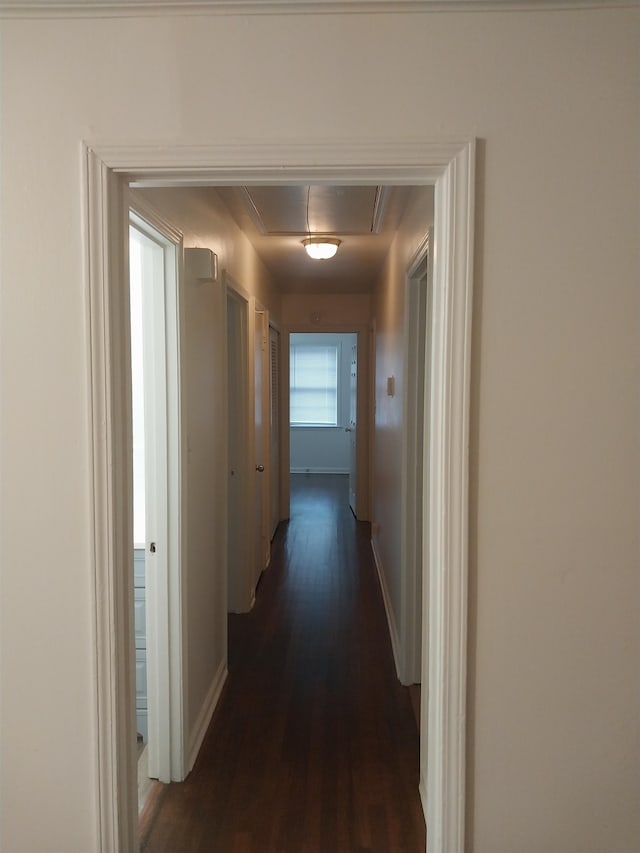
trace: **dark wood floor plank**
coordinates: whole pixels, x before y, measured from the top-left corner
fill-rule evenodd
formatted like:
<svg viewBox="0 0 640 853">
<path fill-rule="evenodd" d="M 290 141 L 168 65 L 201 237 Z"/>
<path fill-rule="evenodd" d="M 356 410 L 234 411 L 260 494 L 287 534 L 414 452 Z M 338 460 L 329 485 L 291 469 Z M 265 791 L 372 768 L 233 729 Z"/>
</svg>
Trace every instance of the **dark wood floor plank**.
<svg viewBox="0 0 640 853">
<path fill-rule="evenodd" d="M 229 677 L 194 769 L 185 783 L 167 785 L 157 799 L 156 812 L 146 823 L 142 840 L 143 853 L 421 853 L 425 847 L 425 832 L 418 792 L 418 735 L 408 691 L 397 682 L 384 611 L 369 542 L 369 525 L 356 522 L 348 508 L 346 476 L 293 475 L 291 520 L 280 527 L 274 540 L 271 564 L 261 580 L 252 613 L 229 616 Z"/>
</svg>

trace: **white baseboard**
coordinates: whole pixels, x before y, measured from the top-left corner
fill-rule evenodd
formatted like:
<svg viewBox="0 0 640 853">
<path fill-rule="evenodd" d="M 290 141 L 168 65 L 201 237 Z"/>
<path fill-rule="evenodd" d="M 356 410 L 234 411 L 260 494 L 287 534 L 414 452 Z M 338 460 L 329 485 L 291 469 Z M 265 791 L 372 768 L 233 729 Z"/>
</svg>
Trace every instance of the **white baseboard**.
<svg viewBox="0 0 640 853">
<path fill-rule="evenodd" d="M 421 773 L 419 783 L 419 792 L 421 803 L 423 815 L 426 825 L 427 819 L 427 789 L 425 777 Z"/>
<path fill-rule="evenodd" d="M 381 558 L 377 549 L 375 540 L 372 536 L 371 541 L 371 545 L 384 604 L 392 647 L 397 677 L 401 679 L 400 654 L 400 642 L 390 597 L 383 569 Z"/>
<path fill-rule="evenodd" d="M 325 467 L 314 467 L 310 468 L 294 467 L 290 467 L 290 473 L 295 474 L 349 474 L 349 468 Z"/>
<path fill-rule="evenodd" d="M 194 765 L 213 715 L 228 674 L 226 660 L 223 659 L 210 687 L 189 739 L 189 748 L 187 772 L 191 771 Z"/>
</svg>

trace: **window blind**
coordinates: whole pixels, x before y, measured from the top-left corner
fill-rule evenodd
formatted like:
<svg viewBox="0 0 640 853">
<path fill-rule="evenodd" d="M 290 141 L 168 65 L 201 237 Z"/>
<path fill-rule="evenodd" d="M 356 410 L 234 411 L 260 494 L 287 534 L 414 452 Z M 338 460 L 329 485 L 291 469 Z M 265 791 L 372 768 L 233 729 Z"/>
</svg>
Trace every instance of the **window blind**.
<svg viewBox="0 0 640 853">
<path fill-rule="evenodd" d="M 298 344 L 292 343 L 290 353 L 290 420 L 292 425 L 318 425 L 337 426 L 338 388 L 338 353 L 336 345 Z"/>
</svg>

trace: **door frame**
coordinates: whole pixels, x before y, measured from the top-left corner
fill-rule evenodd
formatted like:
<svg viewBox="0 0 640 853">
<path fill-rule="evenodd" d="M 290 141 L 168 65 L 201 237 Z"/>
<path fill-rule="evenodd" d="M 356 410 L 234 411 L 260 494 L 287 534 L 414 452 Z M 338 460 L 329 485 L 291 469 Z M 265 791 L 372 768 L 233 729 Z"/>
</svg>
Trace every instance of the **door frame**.
<svg viewBox="0 0 640 853">
<path fill-rule="evenodd" d="M 370 360 L 369 329 L 367 325 L 360 323 L 346 323 L 316 322 L 312 323 L 296 323 L 287 327 L 285 337 L 281 343 L 282 349 L 281 359 L 282 395 L 281 411 L 286 428 L 282 430 L 281 446 L 284 459 L 281 469 L 285 484 L 286 517 L 289 517 L 290 495 L 290 430 L 288 426 L 290 422 L 290 380 L 289 367 L 291 334 L 351 334 L 356 336 L 358 365 L 357 370 L 356 470 L 356 519 L 364 521 L 370 520 L 371 502 L 371 477 L 368 471 L 366 481 L 364 473 L 369 456 L 371 410 L 369 396 L 369 382 L 374 366 Z"/>
<path fill-rule="evenodd" d="M 245 449 L 249 447 L 252 427 L 253 411 L 249 403 L 250 397 L 249 334 L 251 307 L 251 297 L 225 270 L 223 278 L 226 295 L 226 313 L 227 357 L 230 328 L 229 319 L 229 302 L 234 303 L 238 310 L 238 324 L 234 331 L 239 332 L 238 348 L 241 356 L 233 366 L 227 363 L 225 373 L 227 387 L 225 397 L 230 400 L 230 385 L 233 380 L 240 389 L 234 407 L 237 420 L 235 432 L 239 442 Z M 228 544 L 241 545 L 241 553 L 233 560 L 228 559 L 227 572 L 227 611 L 239 613 L 250 611 L 253 605 L 253 592 L 251 587 L 250 574 L 252 547 L 246 536 L 246 526 L 241 515 L 237 519 L 232 512 L 228 512 Z M 238 500 L 244 513 L 250 511 L 253 473 L 250 453 L 246 451 L 236 463 L 239 470 L 233 473 L 230 467 L 231 427 L 227 413 L 228 430 L 227 443 L 227 473 L 229 477 L 239 475 Z M 242 576 L 232 585 L 229 574 L 233 570 Z M 233 607 L 229 606 L 229 590 L 233 590 Z M 242 532 L 230 530 L 232 524 L 241 526 Z"/>
<path fill-rule="evenodd" d="M 254 515 L 258 495 L 260 495 L 261 511 L 259 542 L 254 539 L 252 587 L 252 607 L 255 600 L 255 593 L 263 571 L 269 567 L 271 538 L 268 532 L 269 505 L 270 497 L 268 478 L 270 436 L 269 435 L 269 324 L 269 311 L 257 300 L 252 297 L 249 339 L 252 343 L 253 358 L 250 363 L 250 392 L 252 420 L 251 438 L 248 447 L 248 456 L 252 461 L 250 483 L 251 502 L 247 510 Z M 259 385 L 256 370 L 258 353 L 256 343 L 258 316 L 261 324 L 260 370 Z M 259 404 L 261 421 L 260 440 L 258 443 L 256 425 L 256 408 Z M 257 477 L 258 464 L 262 464 L 264 476 Z M 260 388 L 260 399 L 257 399 L 257 388 Z"/>
<path fill-rule="evenodd" d="M 363 398 L 362 391 L 358 397 L 359 387 L 359 379 L 358 375 L 360 360 L 358 350 L 359 337 L 356 333 L 355 343 L 350 346 L 351 353 L 349 359 L 349 406 L 348 427 L 349 461 L 349 495 L 348 499 L 349 505 L 355 517 L 358 518 L 358 507 L 363 505 L 362 497 L 358 501 L 358 495 L 363 489 L 363 484 L 358 485 L 358 476 L 361 465 L 358 465 L 358 453 L 359 449 L 358 436 L 358 402 Z M 365 429 L 360 429 L 361 435 L 371 436 L 371 425 L 373 418 L 373 411 L 368 399 L 366 406 L 360 408 L 365 408 L 367 415 L 365 419 Z M 365 353 L 370 353 L 368 334 L 365 341 L 360 338 L 360 346 Z M 371 470 L 363 493 L 368 497 L 370 493 Z M 369 520 L 371 515 L 371 505 L 367 504 L 369 511 L 366 518 L 360 517 L 360 520 Z M 352 372 L 352 357 L 355 350 L 355 376 Z M 368 362 L 368 373 L 375 372 L 375 368 Z M 353 412 L 354 402 L 354 383 L 355 385 L 355 413 Z M 361 455 L 368 456 L 368 445 L 366 453 Z M 367 375 L 367 387 L 369 377 Z"/>
<path fill-rule="evenodd" d="M 404 326 L 405 331 L 402 463 L 402 511 L 401 562 L 402 572 L 401 585 L 399 679 L 405 686 L 422 681 L 422 625 L 423 597 L 428 604 L 427 582 L 428 578 L 428 539 L 423 535 L 422 514 L 429 514 L 426 505 L 428 498 L 428 437 L 430 404 L 428 395 L 430 367 L 429 344 L 432 336 L 431 319 L 433 228 L 429 228 L 407 267 L 405 286 L 405 303 Z M 416 467 L 419 451 L 423 461 L 422 469 Z M 420 287 L 426 265 L 426 288 Z M 425 682 L 423 694 L 428 695 Z"/>
<path fill-rule="evenodd" d="M 181 437 L 182 411 L 180 347 L 183 323 L 180 293 L 183 234 L 132 191 L 129 203 L 129 224 L 162 246 L 164 258 L 164 290 L 158 301 L 161 329 L 153 332 L 162 336 L 163 366 L 154 383 L 145 381 L 145 395 L 162 415 L 154 418 L 156 464 L 154 473 L 160 478 L 151 491 L 158 492 L 153 513 L 156 519 L 156 529 L 150 533 L 159 546 L 155 567 L 146 580 L 148 717 L 149 721 L 149 776 L 165 782 L 184 779 L 184 708 L 183 647 L 185 642 L 182 619 L 184 548 L 182 497 L 186 470 Z"/>
<path fill-rule="evenodd" d="M 136 182 L 159 185 L 210 185 L 319 183 L 431 185 L 435 187 L 434 266 L 428 517 L 424 518 L 429 540 L 429 652 L 427 730 L 428 760 L 421 759 L 419 788 L 427 823 L 427 851 L 460 851 L 464 849 L 468 552 L 469 416 L 475 163 L 475 141 L 396 141 L 381 142 L 250 144 L 183 146 L 170 142 L 129 145 L 86 145 L 84 151 L 86 220 L 83 235 L 87 258 L 91 417 L 95 660 L 100 840 L 102 850 L 137 850 L 136 776 L 130 744 L 133 737 L 133 627 L 127 568 L 131 560 L 131 452 L 128 366 L 126 289 L 127 183 Z"/>
<path fill-rule="evenodd" d="M 280 458 L 282 442 L 281 435 L 282 431 L 281 414 L 282 379 L 281 360 L 282 335 L 279 325 L 270 318 L 268 332 L 268 360 L 269 386 L 268 405 L 269 410 L 268 431 L 269 436 L 268 475 L 269 509 L 268 528 L 269 541 L 273 542 L 274 537 L 281 519 L 280 505 L 281 483 L 280 471 L 281 469 Z M 276 340 L 276 356 L 274 368 L 272 340 Z M 276 459 L 274 459 L 274 447 Z"/>
</svg>

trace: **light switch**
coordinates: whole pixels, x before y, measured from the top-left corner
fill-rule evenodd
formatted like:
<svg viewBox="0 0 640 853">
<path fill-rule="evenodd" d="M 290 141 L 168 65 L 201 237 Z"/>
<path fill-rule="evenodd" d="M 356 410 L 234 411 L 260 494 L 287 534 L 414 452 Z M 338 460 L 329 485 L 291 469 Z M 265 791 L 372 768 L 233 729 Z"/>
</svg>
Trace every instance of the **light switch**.
<svg viewBox="0 0 640 853">
<path fill-rule="evenodd" d="M 394 397 L 395 393 L 395 376 L 391 376 L 387 378 L 387 396 Z"/>
</svg>

